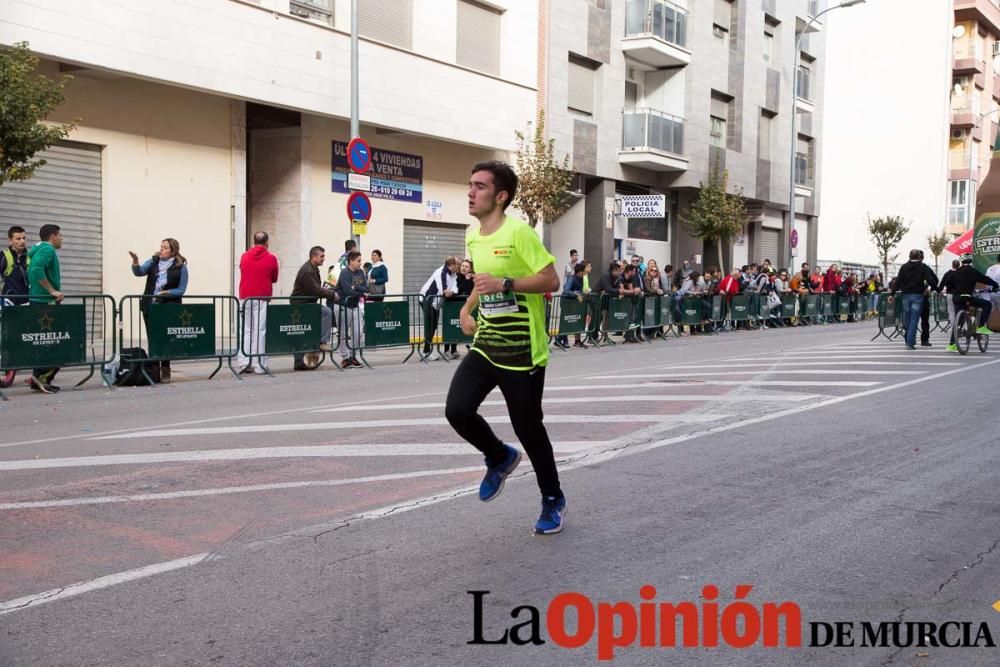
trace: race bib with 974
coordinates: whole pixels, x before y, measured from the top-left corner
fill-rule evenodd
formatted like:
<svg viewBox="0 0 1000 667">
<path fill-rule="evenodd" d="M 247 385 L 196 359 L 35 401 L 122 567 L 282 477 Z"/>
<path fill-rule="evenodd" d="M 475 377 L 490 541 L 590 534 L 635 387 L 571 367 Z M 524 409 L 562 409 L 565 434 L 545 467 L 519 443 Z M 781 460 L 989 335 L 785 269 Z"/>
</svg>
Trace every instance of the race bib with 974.
<svg viewBox="0 0 1000 667">
<path fill-rule="evenodd" d="M 480 310 L 482 314 L 488 317 L 505 314 L 517 313 L 519 309 L 514 291 L 506 291 L 494 294 L 484 295 L 480 296 Z"/>
</svg>

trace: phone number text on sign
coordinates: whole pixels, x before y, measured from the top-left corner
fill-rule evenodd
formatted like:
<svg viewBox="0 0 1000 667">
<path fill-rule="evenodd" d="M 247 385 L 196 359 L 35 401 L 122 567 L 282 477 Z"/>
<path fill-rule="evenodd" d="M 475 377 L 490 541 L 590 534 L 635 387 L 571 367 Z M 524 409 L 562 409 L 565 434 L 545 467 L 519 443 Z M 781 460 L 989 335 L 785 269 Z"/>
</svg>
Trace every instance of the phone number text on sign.
<svg viewBox="0 0 1000 667">
<path fill-rule="evenodd" d="M 371 197 L 422 204 L 422 183 L 423 157 L 371 147 L 371 167 L 369 171 L 371 178 L 371 189 L 368 193 Z M 347 183 L 349 168 L 346 151 L 347 145 L 343 142 L 333 141 L 332 146 L 332 191 L 346 194 L 350 192 Z"/>
</svg>

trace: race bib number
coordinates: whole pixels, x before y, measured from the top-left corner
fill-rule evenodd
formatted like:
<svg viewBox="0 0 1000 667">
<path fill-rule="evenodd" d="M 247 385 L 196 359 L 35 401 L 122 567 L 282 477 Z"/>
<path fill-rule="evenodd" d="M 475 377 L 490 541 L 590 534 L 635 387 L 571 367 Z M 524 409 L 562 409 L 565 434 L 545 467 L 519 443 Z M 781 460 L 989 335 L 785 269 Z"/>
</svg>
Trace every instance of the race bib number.
<svg viewBox="0 0 1000 667">
<path fill-rule="evenodd" d="M 505 314 L 517 313 L 519 309 L 514 291 L 507 291 L 494 294 L 480 296 L 480 310 L 487 317 Z"/>
</svg>

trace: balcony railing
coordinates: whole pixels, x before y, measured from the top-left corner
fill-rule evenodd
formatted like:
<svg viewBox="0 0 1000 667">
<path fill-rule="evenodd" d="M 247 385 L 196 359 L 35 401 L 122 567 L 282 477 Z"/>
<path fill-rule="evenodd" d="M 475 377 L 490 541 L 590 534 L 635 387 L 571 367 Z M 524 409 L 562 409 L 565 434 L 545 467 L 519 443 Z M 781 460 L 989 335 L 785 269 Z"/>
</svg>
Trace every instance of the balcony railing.
<svg viewBox="0 0 1000 667">
<path fill-rule="evenodd" d="M 808 188 L 814 188 L 814 181 L 809 177 L 808 158 L 807 154 L 796 153 L 795 160 L 795 185 Z"/>
<path fill-rule="evenodd" d="M 665 41 L 686 48 L 687 26 L 688 15 L 686 10 L 666 0 L 628 0 L 626 8 L 626 37 L 654 36 Z"/>
<path fill-rule="evenodd" d="M 679 155 L 683 155 L 684 119 L 652 109 L 625 110 L 623 117 L 623 150 L 652 150 Z"/>
</svg>

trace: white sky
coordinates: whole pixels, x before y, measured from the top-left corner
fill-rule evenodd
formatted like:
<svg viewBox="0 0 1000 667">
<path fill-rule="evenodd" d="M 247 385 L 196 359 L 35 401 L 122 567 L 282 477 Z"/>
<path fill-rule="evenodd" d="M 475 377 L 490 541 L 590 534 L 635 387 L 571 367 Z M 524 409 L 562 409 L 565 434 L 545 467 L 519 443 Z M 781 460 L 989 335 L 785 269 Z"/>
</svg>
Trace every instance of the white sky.
<svg viewBox="0 0 1000 667">
<path fill-rule="evenodd" d="M 927 248 L 926 236 L 942 229 L 946 221 L 948 117 L 948 96 L 951 79 L 951 41 L 952 13 L 950 0 L 868 0 L 866 4 L 835 10 L 823 17 L 827 40 L 821 164 L 821 199 L 818 259 L 875 263 L 878 258 L 866 232 L 866 216 L 900 215 L 911 222 L 911 231 L 900 246 L 901 258 L 911 248 Z"/>
</svg>

